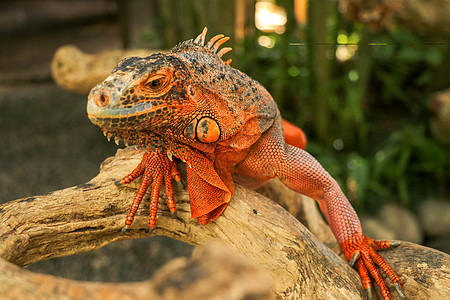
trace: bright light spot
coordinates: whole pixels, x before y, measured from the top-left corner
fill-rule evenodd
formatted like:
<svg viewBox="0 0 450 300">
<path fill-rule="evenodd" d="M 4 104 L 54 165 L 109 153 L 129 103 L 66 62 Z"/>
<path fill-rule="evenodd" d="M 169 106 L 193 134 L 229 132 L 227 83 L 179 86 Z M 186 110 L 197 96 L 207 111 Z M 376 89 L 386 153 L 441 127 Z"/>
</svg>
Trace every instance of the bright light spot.
<svg viewBox="0 0 450 300">
<path fill-rule="evenodd" d="M 264 47 L 269 48 L 273 48 L 275 44 L 275 40 L 270 37 L 266 36 L 260 36 L 258 39 L 258 44 Z"/>
<path fill-rule="evenodd" d="M 301 73 L 300 72 L 299 68 L 295 66 L 291 66 L 290 68 L 289 66 L 288 73 L 289 75 L 293 77 L 297 76 Z"/>
<path fill-rule="evenodd" d="M 340 30 L 337 37 L 337 42 L 342 45 L 345 44 L 349 44 L 354 45 L 359 43 L 362 37 L 360 33 L 358 32 L 353 32 L 350 34 L 343 30 Z"/>
<path fill-rule="evenodd" d="M 337 139 L 333 141 L 333 148 L 338 151 L 343 149 L 344 147 L 344 143 L 342 139 Z"/>
<path fill-rule="evenodd" d="M 353 44 L 355 44 L 359 43 L 362 37 L 362 35 L 361 34 L 357 32 L 353 32 L 350 36 L 349 38 L 349 42 Z"/>
<path fill-rule="evenodd" d="M 348 39 L 347 35 L 346 35 L 342 33 L 340 33 L 339 35 L 338 33 L 337 40 L 338 44 L 346 44 L 348 43 Z"/>
<path fill-rule="evenodd" d="M 256 2 L 255 9 L 255 24 L 258 29 L 262 31 L 269 32 L 274 32 L 280 34 L 285 31 L 285 25 L 287 21 L 287 16 L 285 10 L 281 7 L 278 6 L 272 1 L 267 0 L 263 1 L 261 0 Z"/>
<path fill-rule="evenodd" d="M 339 61 L 344 62 L 350 60 L 356 53 L 358 49 L 358 44 L 361 39 L 361 35 L 357 32 L 353 32 L 349 36 L 346 31 L 339 31 L 339 33 L 337 37 L 337 40 L 338 46 L 335 53 L 336 57 Z"/>
<path fill-rule="evenodd" d="M 344 62 L 350 60 L 356 53 L 358 49 L 358 46 L 356 45 L 338 45 L 337 49 L 335 54 L 337 59 L 342 62 Z"/>
<path fill-rule="evenodd" d="M 348 73 L 348 77 L 350 81 L 354 82 L 358 81 L 359 77 L 359 75 L 357 71 L 356 70 L 352 70 Z"/>
</svg>

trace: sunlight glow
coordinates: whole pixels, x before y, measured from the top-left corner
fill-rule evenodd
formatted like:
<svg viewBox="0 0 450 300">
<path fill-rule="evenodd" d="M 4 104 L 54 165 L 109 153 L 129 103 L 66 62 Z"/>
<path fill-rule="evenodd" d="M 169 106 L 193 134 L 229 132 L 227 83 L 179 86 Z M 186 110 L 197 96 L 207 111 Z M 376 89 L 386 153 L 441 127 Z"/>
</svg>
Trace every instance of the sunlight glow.
<svg viewBox="0 0 450 300">
<path fill-rule="evenodd" d="M 269 48 L 273 48 L 275 44 L 275 42 L 272 38 L 263 35 L 258 38 L 258 44 L 264 47 Z"/>
<path fill-rule="evenodd" d="M 352 70 L 348 73 L 348 77 L 350 81 L 355 82 L 359 80 L 359 75 L 357 71 L 356 70 Z"/>
<path fill-rule="evenodd" d="M 358 49 L 358 46 L 356 45 L 338 45 L 337 49 L 335 54 L 337 59 L 342 62 L 348 61 L 349 60 L 353 58 L 353 57 L 356 53 Z"/>
<path fill-rule="evenodd" d="M 352 59 L 357 52 L 358 48 L 358 44 L 361 39 L 361 34 L 356 32 L 351 33 L 350 35 L 344 31 L 340 31 L 337 37 L 337 41 L 338 45 L 335 53 L 336 57 L 339 61 L 344 62 Z"/>
<path fill-rule="evenodd" d="M 255 24 L 258 29 L 265 32 L 274 32 L 278 34 L 282 34 L 285 30 L 285 25 L 287 21 L 287 16 L 285 10 L 281 7 L 277 6 L 273 1 L 263 0 L 265 1 L 259 0 L 261 1 L 257 1 L 255 8 Z"/>
</svg>

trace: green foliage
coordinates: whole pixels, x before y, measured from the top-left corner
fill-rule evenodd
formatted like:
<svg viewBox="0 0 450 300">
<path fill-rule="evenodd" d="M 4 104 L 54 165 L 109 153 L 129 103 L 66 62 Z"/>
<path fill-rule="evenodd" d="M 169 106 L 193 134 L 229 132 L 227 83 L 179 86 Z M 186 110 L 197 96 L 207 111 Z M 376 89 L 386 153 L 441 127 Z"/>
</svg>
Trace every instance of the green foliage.
<svg viewBox="0 0 450 300">
<path fill-rule="evenodd" d="M 256 38 L 266 35 L 272 42 L 271 47 L 267 48 L 256 44 L 256 40 L 245 41 L 252 44 L 251 52 L 244 51 L 238 67 L 260 82 L 269 90 L 280 107 L 283 117 L 295 123 L 306 131 L 309 139 L 308 151 L 313 154 L 338 182 L 359 211 L 377 209 L 386 202 L 393 201 L 412 208 L 417 207 L 418 202 L 429 196 L 448 195 L 450 187 L 450 160 L 447 148 L 431 138 L 428 129 L 430 118 L 426 101 L 435 91 L 436 70 L 441 67 L 448 46 L 428 44 L 420 37 L 400 28 L 387 32 L 371 33 L 360 24 L 353 24 L 343 19 L 337 12 L 328 15 L 329 20 L 326 41 L 335 41 L 335 45 L 327 46 L 332 50 L 319 66 L 329 68 L 331 77 L 322 83 L 315 74 L 319 65 L 315 65 L 310 54 L 324 45 L 307 46 L 308 42 L 315 39 L 307 35 L 316 34 L 314 30 L 306 30 L 288 22 L 285 33 L 280 35 L 258 32 Z M 338 61 L 335 53 L 339 43 L 351 43 L 350 50 L 358 48 L 350 60 Z M 314 120 L 319 115 L 328 117 L 325 138 L 318 132 Z M 325 97 L 326 108 L 316 105 L 318 97 Z M 291 42 L 305 42 L 295 46 Z M 326 112 L 318 111 L 325 108 Z"/>
<path fill-rule="evenodd" d="M 245 34 L 239 44 L 229 45 L 238 38 L 233 34 L 236 8 L 227 1 L 187 1 L 181 8 L 169 1 L 176 9 L 167 9 L 161 0 L 155 15 L 159 35 L 145 32 L 146 37 L 163 41 L 162 46 L 170 47 L 179 41 L 196 36 L 206 24 L 209 29 L 209 39 L 213 34 L 224 33 L 232 38 L 226 46 L 233 46 L 234 51 L 225 57 L 233 59 L 232 66 L 248 74 L 267 88 L 277 102 L 283 117 L 304 129 L 309 141 L 307 148 L 332 175 L 339 183 L 359 210 L 369 210 L 378 208 L 387 201 L 396 201 L 406 206 L 415 207 L 417 202 L 430 195 L 448 195 L 450 191 L 450 166 L 449 149 L 431 139 L 428 128 L 430 114 L 427 108 L 427 101 L 433 93 L 450 85 L 448 74 L 450 45 L 428 45 L 425 39 L 399 27 L 388 31 L 372 32 L 361 24 L 349 22 L 339 12 L 335 1 L 309 1 L 308 16 L 308 25 L 301 27 L 296 23 L 292 0 L 276 0 L 277 4 L 284 7 L 287 14 L 287 22 L 284 34 L 259 32 L 254 27 L 253 11 L 249 11 L 245 19 L 245 28 L 240 28 Z M 342 51 L 347 54 L 347 59 L 342 57 Z"/>
<path fill-rule="evenodd" d="M 407 31 L 399 30 L 390 33 L 379 34 L 376 38 L 378 42 L 382 40 L 390 42 L 387 45 L 374 47 L 373 54 L 378 66 L 374 71 L 376 83 L 383 86 L 382 93 L 380 93 L 380 99 L 387 103 L 396 101 L 400 101 L 404 107 L 411 110 L 412 114 L 424 109 L 423 104 L 412 100 L 423 100 L 431 92 L 433 76 L 435 69 L 440 66 L 443 60 L 444 52 L 445 48 L 441 45 L 431 45 L 427 44 L 420 38 Z"/>
<path fill-rule="evenodd" d="M 369 210 L 378 208 L 383 204 L 390 201 L 395 201 L 412 208 L 416 207 L 421 200 L 428 196 L 448 192 L 450 161 L 447 148 L 427 136 L 424 126 L 407 125 L 403 128 L 395 131 L 381 144 L 373 151 L 365 155 L 355 151 L 334 153 L 326 150 L 316 144 L 309 145 L 308 150 L 314 154 L 325 168 L 338 182 L 346 192 L 349 198 L 359 210 Z"/>
<path fill-rule="evenodd" d="M 406 206 L 415 206 L 420 199 L 416 196 L 425 197 L 431 194 L 437 194 L 440 185 L 443 187 L 445 183 L 449 178 L 447 170 L 450 168 L 450 161 L 447 156 L 447 149 L 432 139 L 426 136 L 425 129 L 421 126 L 413 126 L 409 125 L 401 129 L 393 132 L 373 157 L 359 158 L 367 161 L 371 170 L 368 178 L 361 178 L 361 188 L 366 190 L 356 199 L 364 199 L 365 194 L 372 193 L 370 198 L 387 197 L 393 198 Z M 353 177 L 358 181 L 358 176 Z"/>
</svg>

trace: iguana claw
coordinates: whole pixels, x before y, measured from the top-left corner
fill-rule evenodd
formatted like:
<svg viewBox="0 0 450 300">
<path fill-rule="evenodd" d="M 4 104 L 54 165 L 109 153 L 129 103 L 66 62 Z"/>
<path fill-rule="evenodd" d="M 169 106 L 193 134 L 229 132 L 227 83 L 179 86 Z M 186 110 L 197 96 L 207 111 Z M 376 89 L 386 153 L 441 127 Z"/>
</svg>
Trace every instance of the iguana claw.
<svg viewBox="0 0 450 300">
<path fill-rule="evenodd" d="M 399 283 L 395 283 L 394 286 L 399 294 L 402 298 L 407 300 L 408 299 L 404 294 Z"/>
<path fill-rule="evenodd" d="M 359 257 L 360 253 L 358 250 L 356 253 L 355 251 L 355 253 L 350 261 L 350 265 L 353 267 L 356 261 Z"/>
<path fill-rule="evenodd" d="M 169 159 L 166 150 L 159 150 L 154 152 L 146 152 L 140 164 L 128 175 L 123 178 L 120 182 L 122 184 L 130 183 L 137 178 L 142 175 L 142 181 L 139 187 L 126 218 L 125 223 L 125 231 L 132 224 L 139 205 L 151 184 L 152 188 L 150 198 L 150 212 L 148 224 L 152 230 L 156 225 L 158 203 L 159 197 L 159 192 L 164 182 L 167 199 L 167 203 L 171 212 L 175 212 L 176 207 L 174 197 L 174 192 L 172 184 L 172 180 L 181 181 L 181 176 L 174 161 Z"/>
<path fill-rule="evenodd" d="M 360 234 L 355 234 L 348 240 L 341 244 L 346 259 L 349 260 L 351 265 L 356 267 L 360 274 L 363 285 L 369 294 L 368 298 L 371 299 L 371 290 L 372 286 L 371 281 L 372 277 L 376 283 L 380 288 L 383 299 L 391 299 L 389 291 L 379 271 L 376 266 L 377 266 L 388 275 L 394 285 L 401 296 L 404 297 L 404 296 L 400 288 L 401 282 L 400 278 L 386 262 L 376 251 L 386 249 L 394 245 L 398 245 L 398 242 L 380 241 L 376 241 Z"/>
<path fill-rule="evenodd" d="M 368 300 L 372 300 L 372 290 L 370 287 L 366 289 L 367 293 L 367 296 Z"/>
</svg>

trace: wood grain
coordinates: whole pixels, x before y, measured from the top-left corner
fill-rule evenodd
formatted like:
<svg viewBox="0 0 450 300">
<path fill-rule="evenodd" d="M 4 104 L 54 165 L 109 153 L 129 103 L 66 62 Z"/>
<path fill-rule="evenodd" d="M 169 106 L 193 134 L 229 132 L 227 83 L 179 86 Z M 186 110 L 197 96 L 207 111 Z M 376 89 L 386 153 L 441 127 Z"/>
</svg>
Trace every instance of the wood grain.
<svg viewBox="0 0 450 300">
<path fill-rule="evenodd" d="M 176 189 L 177 218 L 171 217 L 165 201 L 165 195 L 161 195 L 157 228 L 152 234 L 147 233 L 148 202 L 144 201 L 139 209 L 134 223 L 126 233 L 120 233 L 125 217 L 138 183 L 125 187 L 118 187 L 113 183 L 129 172 L 140 162 L 143 151 L 131 148 L 119 150 L 115 157 L 108 158 L 102 165 L 99 175 L 87 183 L 42 195 L 19 199 L 0 206 L 0 263 L 0 298 L 8 299 L 12 289 L 21 297 L 29 299 L 30 291 L 38 291 L 49 285 L 54 293 L 64 294 L 67 299 L 80 299 L 89 294 L 96 295 L 106 292 L 111 299 L 119 298 L 126 294 L 131 300 L 163 290 L 155 288 L 156 281 L 164 287 L 164 282 L 157 278 L 150 279 L 147 283 L 108 284 L 73 281 L 46 275 L 35 274 L 18 267 L 22 267 L 41 260 L 94 250 L 117 240 L 150 237 L 154 235 L 164 235 L 194 245 L 208 245 L 216 241 L 223 243 L 246 257 L 255 266 L 263 269 L 270 279 L 273 292 L 278 299 L 361 299 L 366 297 L 358 275 L 348 264 L 321 242 L 289 212 L 273 201 L 257 193 L 238 186 L 234 197 L 222 216 L 210 224 L 203 226 L 190 217 L 188 193 L 185 189 Z M 413 299 L 417 296 L 421 299 L 441 299 L 450 298 L 450 260 L 448 255 L 435 250 L 405 242 L 399 248 L 380 252 L 400 275 L 404 283 L 405 294 Z M 325 223 L 309 219 L 308 224 L 331 246 L 335 245 L 327 232 Z M 185 281 L 194 286 L 207 288 L 214 284 L 198 284 L 213 276 L 199 276 L 198 281 L 186 277 Z M 266 193 L 279 194 L 275 198 L 282 199 L 285 192 L 276 182 Z M 297 215 L 303 215 L 291 200 L 282 204 L 289 209 L 297 211 Z M 191 264 L 198 267 L 202 260 L 194 259 Z M 394 300 L 398 296 L 388 282 Z M 244 282 L 237 276 L 228 279 L 233 280 Z M 239 267 L 234 267 L 235 274 L 239 274 Z M 217 266 L 217 272 L 221 273 L 223 268 Z M 318 213 L 315 219 L 321 219 Z M 237 296 L 233 299 L 244 299 Z"/>
</svg>

